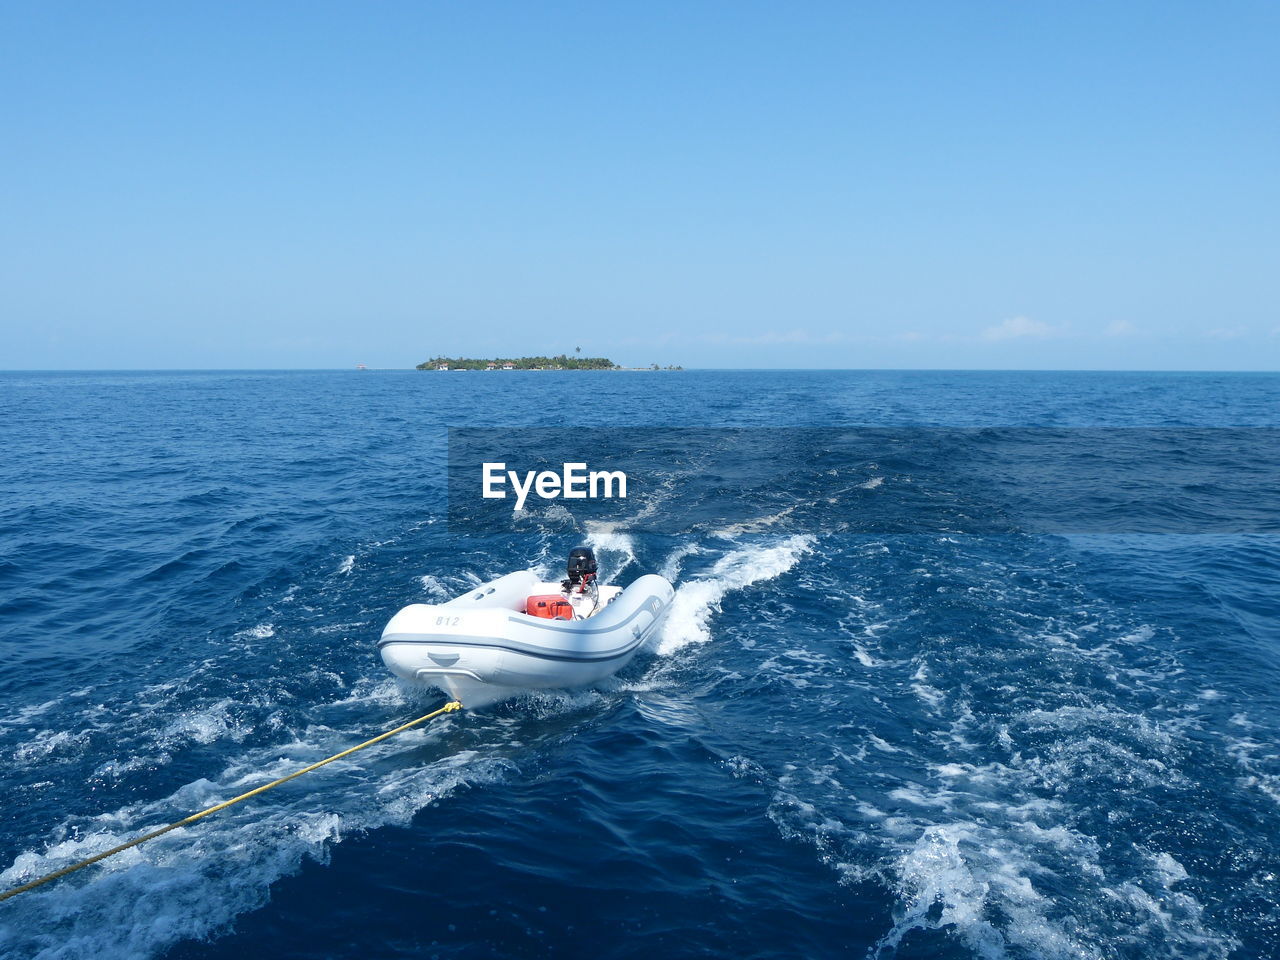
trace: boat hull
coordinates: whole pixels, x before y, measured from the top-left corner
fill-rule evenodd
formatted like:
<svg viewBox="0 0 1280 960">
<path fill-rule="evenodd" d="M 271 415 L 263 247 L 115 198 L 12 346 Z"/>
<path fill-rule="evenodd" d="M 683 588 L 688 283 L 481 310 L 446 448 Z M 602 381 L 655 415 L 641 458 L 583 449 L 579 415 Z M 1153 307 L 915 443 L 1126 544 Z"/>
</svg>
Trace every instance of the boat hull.
<svg viewBox="0 0 1280 960">
<path fill-rule="evenodd" d="M 527 690 L 573 689 L 599 682 L 624 667 L 660 626 L 675 592 L 669 582 L 656 575 L 644 575 L 620 592 L 604 609 L 582 620 L 547 620 L 523 613 L 524 600 L 537 588 L 538 578 L 531 570 L 508 575 L 443 604 L 413 604 L 400 611 L 388 622 L 378 646 L 384 663 L 396 676 L 415 684 L 435 686 L 473 709 Z"/>
</svg>

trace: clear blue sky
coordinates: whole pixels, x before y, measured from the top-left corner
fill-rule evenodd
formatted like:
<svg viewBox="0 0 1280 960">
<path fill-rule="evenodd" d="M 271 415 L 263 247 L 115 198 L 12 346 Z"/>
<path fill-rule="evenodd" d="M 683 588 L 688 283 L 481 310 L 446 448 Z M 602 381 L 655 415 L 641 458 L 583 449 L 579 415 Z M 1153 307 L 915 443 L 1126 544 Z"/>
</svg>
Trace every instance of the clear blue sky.
<svg viewBox="0 0 1280 960">
<path fill-rule="evenodd" d="M 0 4 L 0 368 L 298 367 L 409 366 L 431 355 L 582 351 L 630 363 L 682 363 L 688 366 L 1280 369 L 1280 6 L 1273 2 L 883 3 L 26 3 Z"/>
</svg>

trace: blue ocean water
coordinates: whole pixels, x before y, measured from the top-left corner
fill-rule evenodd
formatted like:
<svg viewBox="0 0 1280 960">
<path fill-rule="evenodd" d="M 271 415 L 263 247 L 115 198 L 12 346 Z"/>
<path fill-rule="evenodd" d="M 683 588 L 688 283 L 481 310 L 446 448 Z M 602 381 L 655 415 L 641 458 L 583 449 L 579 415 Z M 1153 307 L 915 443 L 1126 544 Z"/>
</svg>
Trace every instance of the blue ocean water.
<svg viewBox="0 0 1280 960">
<path fill-rule="evenodd" d="M 614 583 L 656 569 L 679 584 L 664 634 L 617 678 L 593 690 L 528 697 L 443 721 L 0 906 L 0 952 L 11 957 L 768 957 L 1272 957 L 1280 934 L 1280 546 L 1273 535 L 851 534 L 803 488 L 767 490 L 750 513 L 698 519 L 693 467 L 672 463 L 662 497 L 635 503 L 637 523 L 582 529 Z M 393 683 L 374 649 L 383 623 L 403 604 L 442 598 L 522 565 L 553 571 L 578 537 L 535 515 L 500 536 L 463 537 L 446 522 L 446 426 L 753 427 L 786 436 L 798 426 L 1269 427 L 1280 425 L 1280 375 L 828 372 L 544 373 L 291 372 L 0 374 L 0 886 L 8 888 L 344 748 L 443 701 Z M 864 496 L 892 506 L 916 478 L 901 464 L 867 476 Z M 655 510 L 692 517 L 679 534 L 647 531 Z M 956 482 L 955 510 L 981 512 L 984 492 Z"/>
</svg>

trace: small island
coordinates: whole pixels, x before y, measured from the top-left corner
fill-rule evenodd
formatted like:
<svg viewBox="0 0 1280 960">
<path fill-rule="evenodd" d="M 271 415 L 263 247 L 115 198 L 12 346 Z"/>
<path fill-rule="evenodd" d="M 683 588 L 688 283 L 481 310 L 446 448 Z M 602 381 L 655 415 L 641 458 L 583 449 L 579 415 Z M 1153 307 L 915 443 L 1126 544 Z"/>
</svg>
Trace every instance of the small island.
<svg viewBox="0 0 1280 960">
<path fill-rule="evenodd" d="M 606 358 L 561 355 L 551 357 L 545 356 L 487 359 L 437 357 L 418 364 L 415 369 L 448 371 L 457 370 L 548 370 L 552 371 L 573 370 L 683 370 L 681 366 L 660 367 L 657 363 L 647 367 L 625 368 Z"/>
</svg>

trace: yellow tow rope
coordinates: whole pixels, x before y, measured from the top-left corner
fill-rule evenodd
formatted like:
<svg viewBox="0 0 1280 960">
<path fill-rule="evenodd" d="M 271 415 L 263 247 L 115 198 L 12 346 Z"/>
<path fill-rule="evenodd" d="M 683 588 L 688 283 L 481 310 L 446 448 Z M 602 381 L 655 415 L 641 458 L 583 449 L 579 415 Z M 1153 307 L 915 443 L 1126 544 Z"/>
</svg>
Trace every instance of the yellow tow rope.
<svg viewBox="0 0 1280 960">
<path fill-rule="evenodd" d="M 462 702 L 455 700 L 439 709 L 334 755 L 305 767 L 295 772 L 163 827 L 152 831 L 125 843 L 0 894 L 0 901 L 41 886 L 178 828 L 189 825 L 209 815 L 272 789 L 330 763 L 348 756 L 446 713 L 462 709 Z"/>
</svg>

